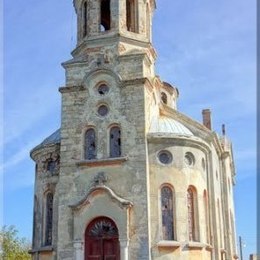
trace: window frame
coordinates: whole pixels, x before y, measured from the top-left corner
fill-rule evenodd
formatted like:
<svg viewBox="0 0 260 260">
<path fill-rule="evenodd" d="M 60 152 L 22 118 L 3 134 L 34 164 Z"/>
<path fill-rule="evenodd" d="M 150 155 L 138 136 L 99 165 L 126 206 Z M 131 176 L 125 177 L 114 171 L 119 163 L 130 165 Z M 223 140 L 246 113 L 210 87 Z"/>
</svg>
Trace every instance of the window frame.
<svg viewBox="0 0 260 260">
<path fill-rule="evenodd" d="M 108 136 L 108 152 L 109 158 L 117 158 L 122 157 L 122 131 L 120 126 L 116 124 L 114 124 L 109 127 Z M 119 149 L 119 154 L 117 156 L 113 155 L 112 156 L 111 141 L 111 133 L 112 129 L 113 129 L 115 128 L 119 129 L 119 136 L 120 140 Z"/>
<path fill-rule="evenodd" d="M 176 216 L 175 195 L 175 191 L 173 186 L 167 183 L 163 183 L 165 184 L 162 184 L 159 190 L 159 206 L 160 218 L 160 222 L 161 236 L 163 241 L 177 241 L 177 235 L 176 220 Z M 163 217 L 162 200 L 162 190 L 165 188 L 167 188 L 171 191 L 172 209 L 171 208 L 172 214 L 172 235 L 171 239 L 167 239 L 164 235 Z"/>
<path fill-rule="evenodd" d="M 97 159 L 97 132 L 95 128 L 96 127 L 90 126 L 92 127 L 88 127 L 84 132 L 83 141 L 84 139 L 83 148 L 83 154 L 84 160 L 93 160 Z M 93 157 L 89 155 L 91 155 L 92 154 L 88 152 L 88 146 L 89 144 L 87 142 L 87 134 L 89 131 L 93 131 L 94 135 L 94 145 L 95 145 Z"/>
</svg>

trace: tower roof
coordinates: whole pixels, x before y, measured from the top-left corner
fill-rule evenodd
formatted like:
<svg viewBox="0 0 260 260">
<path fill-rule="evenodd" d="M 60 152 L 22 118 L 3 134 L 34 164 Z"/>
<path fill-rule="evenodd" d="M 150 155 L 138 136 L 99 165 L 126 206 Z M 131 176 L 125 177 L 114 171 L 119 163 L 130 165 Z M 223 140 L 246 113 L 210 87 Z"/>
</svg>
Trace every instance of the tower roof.
<svg viewBox="0 0 260 260">
<path fill-rule="evenodd" d="M 40 149 L 47 146 L 54 144 L 59 144 L 61 139 L 60 130 L 59 128 L 58 130 L 57 130 L 49 136 L 46 138 L 38 145 L 31 150 L 31 154 L 36 150 Z"/>
</svg>

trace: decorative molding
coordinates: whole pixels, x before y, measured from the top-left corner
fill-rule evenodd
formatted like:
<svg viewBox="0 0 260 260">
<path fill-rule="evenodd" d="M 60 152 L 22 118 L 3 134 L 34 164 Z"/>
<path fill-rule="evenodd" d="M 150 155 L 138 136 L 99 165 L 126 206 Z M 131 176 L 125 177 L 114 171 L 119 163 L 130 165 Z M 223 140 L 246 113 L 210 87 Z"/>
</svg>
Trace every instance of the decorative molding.
<svg viewBox="0 0 260 260">
<path fill-rule="evenodd" d="M 68 93 L 72 92 L 83 91 L 87 89 L 83 86 L 81 85 L 79 86 L 70 86 L 60 87 L 59 90 L 60 93 Z"/>
<path fill-rule="evenodd" d="M 133 206 L 133 203 L 130 201 L 120 197 L 111 189 L 107 186 L 101 183 L 101 184 L 95 182 L 94 187 L 92 187 L 84 198 L 78 202 L 69 206 L 71 207 L 73 211 L 77 211 L 81 209 L 84 205 L 86 205 L 90 204 L 90 198 L 92 194 L 94 192 L 99 190 L 104 191 L 110 196 L 112 200 L 117 202 L 121 208 L 127 209 Z M 98 174 L 95 178 L 97 181 L 97 182 L 101 181 L 98 179 L 103 177 L 102 176 L 101 173 L 98 178 Z"/>
<path fill-rule="evenodd" d="M 104 159 L 100 159 L 84 160 L 76 162 L 76 165 L 80 167 L 88 166 L 90 167 L 103 166 L 112 165 L 121 164 L 126 161 L 127 161 L 128 158 L 126 156 L 124 157 L 108 158 Z"/>
<path fill-rule="evenodd" d="M 173 248 L 178 248 L 182 245 L 181 244 L 179 241 L 165 240 L 161 240 L 163 241 L 159 241 L 157 244 L 158 247 L 162 247 Z"/>
<path fill-rule="evenodd" d="M 50 252 L 54 251 L 54 250 L 53 246 L 44 246 L 37 249 L 32 249 L 27 252 L 30 254 L 31 254 L 43 252 Z"/>
<path fill-rule="evenodd" d="M 190 248 L 197 249 L 202 249 L 206 247 L 206 244 L 200 242 L 190 241 L 192 242 L 188 242 L 187 246 Z"/>
</svg>

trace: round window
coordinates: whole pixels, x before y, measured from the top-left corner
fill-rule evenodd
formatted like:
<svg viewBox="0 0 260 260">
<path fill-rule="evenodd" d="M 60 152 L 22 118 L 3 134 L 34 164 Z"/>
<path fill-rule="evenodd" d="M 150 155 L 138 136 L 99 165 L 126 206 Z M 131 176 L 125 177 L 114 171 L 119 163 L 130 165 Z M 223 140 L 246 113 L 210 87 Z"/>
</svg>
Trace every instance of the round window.
<svg viewBox="0 0 260 260">
<path fill-rule="evenodd" d="M 185 155 L 185 156 L 184 160 L 186 165 L 191 166 L 193 166 L 195 163 L 195 158 L 193 154 L 189 152 L 188 151 Z"/>
<path fill-rule="evenodd" d="M 171 163 L 173 158 L 172 159 L 172 154 L 170 152 L 166 151 L 161 151 L 160 153 L 159 151 L 158 157 L 160 162 L 164 164 L 169 164 Z"/>
<path fill-rule="evenodd" d="M 101 84 L 98 88 L 98 92 L 100 95 L 104 95 L 108 93 L 109 91 L 109 87 L 105 84 Z"/>
<path fill-rule="evenodd" d="M 101 116 L 106 116 L 108 113 L 108 107 L 106 105 L 102 105 L 98 107 L 98 114 Z"/>
</svg>

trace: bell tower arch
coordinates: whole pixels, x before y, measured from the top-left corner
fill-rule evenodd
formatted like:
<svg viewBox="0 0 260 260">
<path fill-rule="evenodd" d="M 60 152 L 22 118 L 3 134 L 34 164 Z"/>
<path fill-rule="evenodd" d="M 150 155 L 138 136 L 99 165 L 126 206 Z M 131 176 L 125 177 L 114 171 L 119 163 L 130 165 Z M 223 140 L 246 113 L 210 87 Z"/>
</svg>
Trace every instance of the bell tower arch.
<svg viewBox="0 0 260 260">
<path fill-rule="evenodd" d="M 151 21 L 154 9 L 155 9 L 155 0 L 97 0 L 74 0 L 74 5 L 77 17 L 77 44 L 79 45 L 83 42 L 90 40 L 94 37 L 101 37 L 105 35 L 115 36 L 115 33 L 118 37 L 123 36 L 132 39 L 138 38 L 140 41 L 147 42 L 151 42 Z"/>
</svg>

